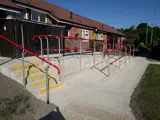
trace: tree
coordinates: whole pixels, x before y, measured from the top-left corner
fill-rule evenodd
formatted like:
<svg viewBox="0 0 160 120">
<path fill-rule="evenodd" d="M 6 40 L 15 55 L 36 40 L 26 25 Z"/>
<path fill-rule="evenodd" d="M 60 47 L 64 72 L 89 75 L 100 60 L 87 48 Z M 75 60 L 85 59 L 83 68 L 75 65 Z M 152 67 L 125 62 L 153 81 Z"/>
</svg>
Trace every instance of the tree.
<svg viewBox="0 0 160 120">
<path fill-rule="evenodd" d="M 134 43 L 135 40 L 139 40 L 139 34 L 136 29 L 135 30 L 133 26 L 131 26 L 131 27 L 127 29 L 124 29 L 122 28 L 118 30 L 122 32 L 122 33 L 126 34 L 127 38 L 127 41 L 132 42 L 130 43 Z"/>
<path fill-rule="evenodd" d="M 125 34 L 126 34 L 127 38 L 127 40 L 132 42 L 133 44 L 136 39 L 136 43 L 145 43 L 146 38 L 146 34 L 147 26 L 148 23 L 141 23 L 135 28 L 137 29 L 133 29 L 136 27 L 131 26 L 131 27 L 126 29 L 122 28 L 118 30 L 120 31 Z M 159 40 L 160 42 L 160 28 L 159 26 L 155 26 L 154 28 L 153 26 L 153 41 Z M 148 25 L 148 30 L 147 43 L 150 44 L 151 40 L 151 35 L 152 27 Z"/>
<path fill-rule="evenodd" d="M 139 34 L 139 41 L 145 43 L 146 37 L 146 33 L 147 29 L 148 29 L 147 42 L 148 43 L 150 43 L 151 34 L 151 30 L 152 28 L 147 24 L 149 23 L 140 23 L 137 27 L 137 31 Z M 147 27 L 148 27 L 148 28 L 147 28 Z"/>
<path fill-rule="evenodd" d="M 134 43 L 135 47 L 138 47 L 140 51 L 141 50 L 150 50 L 151 46 L 151 32 L 153 28 L 153 37 L 152 41 L 160 41 L 160 27 L 158 26 L 152 27 L 147 24 L 149 23 L 140 23 L 136 28 L 135 30 L 135 26 L 131 26 L 131 27 L 126 29 L 122 28 L 118 30 L 120 31 L 125 34 L 126 34 L 127 38 L 127 41 Z M 148 28 L 147 40 L 147 44 L 145 44 L 146 38 L 146 31 Z"/>
</svg>

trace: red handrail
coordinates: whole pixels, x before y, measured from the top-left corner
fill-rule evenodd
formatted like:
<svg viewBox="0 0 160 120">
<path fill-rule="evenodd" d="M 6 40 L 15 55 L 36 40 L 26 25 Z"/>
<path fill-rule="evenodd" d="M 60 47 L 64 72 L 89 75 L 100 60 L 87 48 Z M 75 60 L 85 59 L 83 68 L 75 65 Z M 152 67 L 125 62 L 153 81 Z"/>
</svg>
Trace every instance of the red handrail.
<svg viewBox="0 0 160 120">
<path fill-rule="evenodd" d="M 105 57 L 105 56 L 115 51 L 119 50 L 132 45 L 133 44 L 128 44 L 124 46 L 123 47 L 123 48 L 119 48 L 111 50 L 113 51 L 108 52 L 105 54 L 104 55 L 104 59 Z"/>
<path fill-rule="evenodd" d="M 40 34 L 38 35 L 34 35 L 32 38 L 33 41 L 36 37 L 48 37 L 46 36 L 51 37 L 56 37 L 70 39 L 76 39 L 83 40 L 96 41 L 102 41 L 104 40 L 93 39 L 89 39 L 81 38 L 77 38 L 73 36 L 68 36 L 54 35 L 44 34 Z"/>
<path fill-rule="evenodd" d="M 63 48 L 65 49 L 60 49 L 62 50 L 80 50 L 80 48 Z M 56 51 L 60 50 L 58 49 L 60 48 L 51 48 L 48 50 L 53 51 L 55 50 Z M 109 50 L 106 48 L 102 49 L 104 48 L 97 48 L 94 50 Z M 93 50 L 93 48 L 81 48 L 84 50 Z M 43 51 L 44 49 L 44 51 L 48 49 L 46 48 L 42 48 Z"/>
<path fill-rule="evenodd" d="M 106 55 L 108 55 L 113 52 L 121 49 L 122 48 L 116 48 L 118 49 L 113 49 L 110 51 L 104 54 L 104 59 Z"/>
<path fill-rule="evenodd" d="M 125 56 L 130 52 L 132 52 L 130 51 L 126 53 L 125 53 L 121 56 L 116 59 L 109 64 L 111 64 L 115 63 L 115 62 Z"/>
<path fill-rule="evenodd" d="M 31 55 L 32 55 L 43 61 L 57 69 L 58 72 L 58 76 L 60 74 L 60 70 L 57 66 L 46 60 L 41 57 L 38 56 L 34 53 L 28 50 L 20 45 L 16 43 L 11 40 L 10 40 L 2 35 L 0 35 L 0 37 L 12 44 L 16 46 L 17 47 L 18 47 Z"/>
</svg>

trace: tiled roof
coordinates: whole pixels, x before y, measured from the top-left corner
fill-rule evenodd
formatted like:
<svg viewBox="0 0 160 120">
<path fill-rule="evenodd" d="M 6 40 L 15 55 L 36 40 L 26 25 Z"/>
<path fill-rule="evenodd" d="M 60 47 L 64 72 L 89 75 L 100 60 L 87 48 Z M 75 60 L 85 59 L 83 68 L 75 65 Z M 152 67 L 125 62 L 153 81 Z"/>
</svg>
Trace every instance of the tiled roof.
<svg viewBox="0 0 160 120">
<path fill-rule="evenodd" d="M 22 4 L 26 4 L 33 7 L 38 8 L 42 10 L 50 12 L 50 14 L 60 20 L 65 21 L 71 22 L 73 23 L 80 24 L 86 26 L 92 27 L 93 28 L 97 28 L 99 30 L 106 32 L 108 32 L 120 35 L 124 35 L 124 34 L 115 29 L 110 26 L 94 20 L 84 17 L 74 13 L 72 13 L 72 20 L 70 17 L 70 12 L 72 12 L 66 9 L 55 5 L 42 0 L 13 0 L 11 1 L 16 1 L 22 3 Z M 1 0 L 4 1 L 6 0 Z"/>
<path fill-rule="evenodd" d="M 15 3 L 11 2 L 8 0 L 0 0 L 0 5 L 1 5 L 13 8 L 20 9 L 20 7 L 18 7 Z"/>
</svg>

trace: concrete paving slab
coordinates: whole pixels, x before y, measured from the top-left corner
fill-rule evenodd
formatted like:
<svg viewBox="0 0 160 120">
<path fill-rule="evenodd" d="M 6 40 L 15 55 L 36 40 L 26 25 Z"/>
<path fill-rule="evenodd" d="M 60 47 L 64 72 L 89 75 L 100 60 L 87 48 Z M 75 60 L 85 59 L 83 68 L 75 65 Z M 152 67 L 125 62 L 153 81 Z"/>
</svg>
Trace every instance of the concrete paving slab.
<svg viewBox="0 0 160 120">
<path fill-rule="evenodd" d="M 76 120 L 87 119 L 88 116 L 95 119 L 104 120 L 104 117 L 102 117 L 101 112 L 96 115 L 96 113 L 93 114 L 97 116 L 92 116 L 88 113 L 85 112 L 86 107 L 83 106 L 91 106 L 91 112 L 94 108 L 96 112 L 103 110 L 107 112 L 109 111 L 114 116 L 113 118 L 116 116 L 122 116 L 122 118 L 127 119 L 135 120 L 135 118 L 129 106 L 130 101 L 130 97 L 138 83 L 149 62 L 146 59 L 142 58 L 135 58 L 135 59 L 131 61 L 131 64 L 127 63 L 126 67 L 122 69 L 115 75 L 110 78 L 106 77 L 106 76 L 95 69 L 91 69 L 82 72 L 77 75 L 71 77 L 66 81 L 65 82 L 65 86 L 61 88 L 56 90 L 50 94 L 50 100 L 57 105 L 64 111 L 64 115 L 67 114 L 68 110 L 73 115 L 74 113 L 74 115 L 78 114 L 79 118 Z M 73 110 L 73 104 L 80 104 L 77 108 Z M 71 118 L 66 116 L 67 120 L 71 120 L 69 119 Z M 117 120 L 121 118 L 121 117 L 118 117 Z M 101 117 L 97 117 L 99 114 Z M 44 99 L 44 97 L 40 99 Z"/>
</svg>

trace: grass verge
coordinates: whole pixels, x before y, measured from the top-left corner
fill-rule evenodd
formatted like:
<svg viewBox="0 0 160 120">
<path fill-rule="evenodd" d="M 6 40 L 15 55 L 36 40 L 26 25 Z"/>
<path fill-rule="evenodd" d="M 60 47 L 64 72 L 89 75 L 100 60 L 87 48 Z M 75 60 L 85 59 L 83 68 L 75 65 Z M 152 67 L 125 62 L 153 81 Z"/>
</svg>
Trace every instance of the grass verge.
<svg viewBox="0 0 160 120">
<path fill-rule="evenodd" d="M 29 102 L 29 97 L 24 96 L 24 95 L 21 94 L 16 96 L 15 95 L 14 99 L 1 99 L 0 102 L 0 120 L 8 120 L 12 119 L 12 116 L 15 115 L 20 115 L 25 114 L 25 111 L 30 110 L 31 110 L 31 106 Z"/>
<path fill-rule="evenodd" d="M 134 98 L 132 94 L 132 96 L 131 105 L 132 108 L 135 115 L 137 119 L 138 120 L 142 120 L 142 116 L 143 118 L 143 120 L 160 120 L 160 65 L 152 64 L 150 64 L 146 70 L 142 78 L 140 83 L 133 94 L 134 94 Z M 137 106 L 134 106 L 135 105 Z"/>
</svg>

